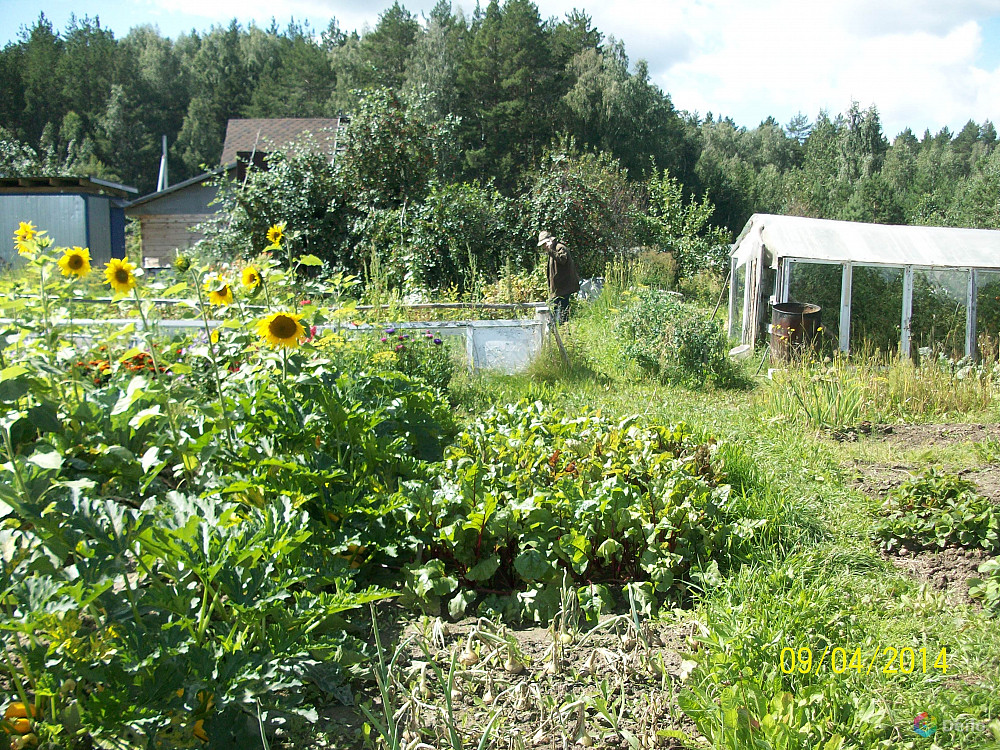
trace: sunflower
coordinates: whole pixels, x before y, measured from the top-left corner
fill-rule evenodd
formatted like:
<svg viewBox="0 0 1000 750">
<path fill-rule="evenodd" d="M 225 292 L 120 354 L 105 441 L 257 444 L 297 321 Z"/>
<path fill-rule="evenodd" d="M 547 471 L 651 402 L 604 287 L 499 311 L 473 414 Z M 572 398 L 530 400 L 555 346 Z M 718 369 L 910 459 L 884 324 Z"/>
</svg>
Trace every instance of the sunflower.
<svg viewBox="0 0 1000 750">
<path fill-rule="evenodd" d="M 135 266 L 125 259 L 112 258 L 108 263 L 105 270 L 106 283 L 110 285 L 115 292 L 126 293 L 133 289 L 137 283 L 136 277 L 133 273 Z"/>
<path fill-rule="evenodd" d="M 289 313 L 274 313 L 261 320 L 257 325 L 257 333 L 273 348 L 297 348 L 305 334 L 305 330 L 300 321 L 303 316 Z"/>
<path fill-rule="evenodd" d="M 62 257 L 58 260 L 58 264 L 64 276 L 74 276 L 81 278 L 85 276 L 91 272 L 90 253 L 88 248 L 82 248 L 77 245 L 72 248 L 66 248 Z"/>
<path fill-rule="evenodd" d="M 280 222 L 271 226 L 268 230 L 266 236 L 270 244 L 267 249 L 280 249 L 282 240 L 284 239 L 284 231 L 286 226 L 286 222 Z"/>
<path fill-rule="evenodd" d="M 246 288 L 252 290 L 258 288 L 262 281 L 261 273 L 254 266 L 246 266 L 242 272 L 242 285 Z"/>
<path fill-rule="evenodd" d="M 205 288 L 209 294 L 209 302 L 214 305 L 227 305 L 232 304 L 234 300 L 232 290 L 229 284 L 217 279 L 211 279 L 205 282 Z"/>
<path fill-rule="evenodd" d="M 23 256 L 31 256 L 38 248 L 38 239 L 46 233 L 43 231 L 37 231 L 32 222 L 23 222 L 22 220 L 14 234 L 13 239 L 19 254 Z"/>
</svg>

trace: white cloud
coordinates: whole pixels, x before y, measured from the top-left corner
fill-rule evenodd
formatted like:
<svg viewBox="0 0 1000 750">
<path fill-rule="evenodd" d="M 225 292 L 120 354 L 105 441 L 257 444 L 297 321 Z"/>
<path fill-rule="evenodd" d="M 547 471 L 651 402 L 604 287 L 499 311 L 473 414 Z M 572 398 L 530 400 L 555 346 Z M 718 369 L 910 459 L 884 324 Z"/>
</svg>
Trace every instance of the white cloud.
<svg viewBox="0 0 1000 750">
<path fill-rule="evenodd" d="M 822 108 L 834 113 L 843 111 L 856 99 L 862 106 L 877 105 L 889 138 L 908 125 L 920 134 L 924 128 L 959 127 L 970 118 L 980 120 L 997 117 L 994 95 L 1000 83 L 1000 69 L 990 72 L 976 67 L 976 59 L 983 45 L 980 20 L 1000 8 L 1000 1 L 957 2 L 943 10 L 928 3 L 902 3 L 892 0 L 875 14 L 860 0 L 844 4 L 817 4 L 804 14 L 801 3 L 779 0 L 753 4 L 720 0 L 701 6 L 709 11 L 686 17 L 701 27 L 688 30 L 698 42 L 698 51 L 684 62 L 652 68 L 660 85 L 671 94 L 677 107 L 732 116 L 738 123 L 752 127 L 770 114 L 785 123 L 799 110 L 812 117 Z"/>
</svg>

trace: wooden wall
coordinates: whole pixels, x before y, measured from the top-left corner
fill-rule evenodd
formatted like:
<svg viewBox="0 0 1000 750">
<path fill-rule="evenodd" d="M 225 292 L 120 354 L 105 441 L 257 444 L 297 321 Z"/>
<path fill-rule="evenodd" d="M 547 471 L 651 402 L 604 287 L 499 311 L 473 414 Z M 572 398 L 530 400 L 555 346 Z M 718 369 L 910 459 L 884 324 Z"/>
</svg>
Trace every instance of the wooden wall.
<svg viewBox="0 0 1000 750">
<path fill-rule="evenodd" d="M 169 266 L 173 261 L 178 250 L 185 250 L 203 237 L 203 233 L 190 231 L 191 228 L 210 218 L 210 214 L 173 214 L 169 215 L 148 215 L 139 217 L 141 225 L 144 268 L 160 268 Z"/>
</svg>

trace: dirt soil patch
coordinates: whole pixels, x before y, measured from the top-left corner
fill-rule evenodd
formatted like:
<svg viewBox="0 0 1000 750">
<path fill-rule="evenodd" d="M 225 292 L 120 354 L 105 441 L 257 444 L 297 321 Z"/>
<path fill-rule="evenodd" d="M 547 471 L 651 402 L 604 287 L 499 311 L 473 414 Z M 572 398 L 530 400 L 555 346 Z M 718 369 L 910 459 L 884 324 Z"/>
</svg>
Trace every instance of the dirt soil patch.
<svg viewBox="0 0 1000 750">
<path fill-rule="evenodd" d="M 1000 424 L 961 424 L 877 425 L 864 423 L 855 427 L 831 432 L 831 438 L 844 442 L 853 442 L 859 440 L 859 436 L 869 436 L 898 450 L 901 454 L 907 451 L 981 442 L 991 439 L 1000 439 Z M 912 463 L 867 463 L 855 461 L 853 467 L 859 473 L 853 484 L 871 497 L 883 498 L 892 490 L 912 475 L 919 473 L 925 466 Z M 975 483 L 978 492 L 1000 505 L 1000 464 L 992 464 L 978 469 L 956 469 L 945 466 L 943 468 Z"/>
<path fill-rule="evenodd" d="M 924 551 L 897 556 L 888 556 L 894 566 L 916 579 L 926 583 L 935 590 L 946 593 L 949 600 L 955 603 L 970 601 L 968 594 L 968 579 L 978 577 L 978 567 L 990 557 L 984 550 L 969 550 L 948 548 L 938 551 Z"/>
<path fill-rule="evenodd" d="M 907 450 L 938 446 L 945 446 L 981 442 L 991 438 L 1000 440 L 1000 424 L 979 424 L 949 423 L 943 424 L 894 425 L 874 425 L 866 433 L 902 450 Z"/>
</svg>

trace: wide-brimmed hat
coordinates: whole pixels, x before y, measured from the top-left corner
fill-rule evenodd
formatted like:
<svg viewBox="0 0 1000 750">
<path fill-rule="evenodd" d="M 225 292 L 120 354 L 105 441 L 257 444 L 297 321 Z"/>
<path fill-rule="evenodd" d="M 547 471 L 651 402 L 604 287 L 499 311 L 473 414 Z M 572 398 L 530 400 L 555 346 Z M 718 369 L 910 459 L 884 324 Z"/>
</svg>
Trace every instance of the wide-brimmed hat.
<svg viewBox="0 0 1000 750">
<path fill-rule="evenodd" d="M 554 239 L 554 234 L 544 230 L 539 232 L 538 239 L 538 247 L 544 244 L 550 240 Z"/>
</svg>

